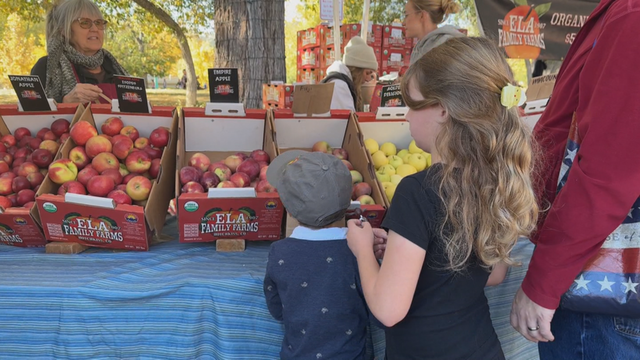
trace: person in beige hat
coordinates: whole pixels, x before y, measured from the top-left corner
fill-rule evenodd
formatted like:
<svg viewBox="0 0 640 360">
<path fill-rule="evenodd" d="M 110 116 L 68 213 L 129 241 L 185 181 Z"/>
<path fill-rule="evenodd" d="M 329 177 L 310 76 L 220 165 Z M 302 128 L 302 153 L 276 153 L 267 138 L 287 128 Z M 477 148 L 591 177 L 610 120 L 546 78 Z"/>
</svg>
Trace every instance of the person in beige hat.
<svg viewBox="0 0 640 360">
<path fill-rule="evenodd" d="M 327 77 L 322 80 L 322 83 L 334 82 L 334 90 L 331 105 L 331 109 L 345 109 L 359 112 L 363 111 L 363 103 L 361 95 L 361 88 L 362 84 L 371 80 L 375 79 L 375 73 L 378 68 L 378 64 L 374 51 L 361 37 L 357 36 L 352 38 L 346 46 L 344 50 L 343 60 L 334 62 L 327 70 Z"/>
</svg>

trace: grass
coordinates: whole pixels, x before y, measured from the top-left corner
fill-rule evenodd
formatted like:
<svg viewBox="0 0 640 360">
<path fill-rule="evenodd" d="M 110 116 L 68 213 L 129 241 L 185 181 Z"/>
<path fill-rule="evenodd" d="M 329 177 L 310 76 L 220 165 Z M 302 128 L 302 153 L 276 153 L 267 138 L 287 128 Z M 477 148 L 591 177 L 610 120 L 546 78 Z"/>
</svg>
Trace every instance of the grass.
<svg viewBox="0 0 640 360">
<path fill-rule="evenodd" d="M 181 89 L 147 89 L 147 95 L 151 104 L 155 106 L 179 106 L 181 107 L 185 105 L 186 97 L 186 91 Z M 0 89 L 0 104 L 17 104 L 17 97 L 14 90 Z M 203 107 L 205 103 L 209 101 L 209 90 L 199 90 L 197 93 L 197 102 L 196 106 Z"/>
</svg>

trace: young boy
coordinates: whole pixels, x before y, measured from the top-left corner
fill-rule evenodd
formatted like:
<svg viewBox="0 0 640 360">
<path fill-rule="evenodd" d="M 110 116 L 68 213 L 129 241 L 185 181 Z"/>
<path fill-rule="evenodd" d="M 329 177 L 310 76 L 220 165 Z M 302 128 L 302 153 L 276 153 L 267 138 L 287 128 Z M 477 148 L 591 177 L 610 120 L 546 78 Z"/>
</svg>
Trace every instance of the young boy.
<svg viewBox="0 0 640 360">
<path fill-rule="evenodd" d="M 347 246 L 345 228 L 330 226 L 337 221 L 343 219 L 350 204 L 352 185 L 351 174 L 345 165 L 334 156 L 325 153 L 291 150 L 277 157 L 268 168 L 267 179 L 278 191 L 284 206 L 290 215 L 301 224 L 293 230 L 290 237 L 273 243 L 270 250 L 264 284 L 264 290 L 268 308 L 274 318 L 284 322 L 285 333 L 280 354 L 281 359 L 322 359 L 345 360 L 364 359 L 366 330 L 369 323 L 367 306 L 360 287 L 356 260 Z"/>
</svg>

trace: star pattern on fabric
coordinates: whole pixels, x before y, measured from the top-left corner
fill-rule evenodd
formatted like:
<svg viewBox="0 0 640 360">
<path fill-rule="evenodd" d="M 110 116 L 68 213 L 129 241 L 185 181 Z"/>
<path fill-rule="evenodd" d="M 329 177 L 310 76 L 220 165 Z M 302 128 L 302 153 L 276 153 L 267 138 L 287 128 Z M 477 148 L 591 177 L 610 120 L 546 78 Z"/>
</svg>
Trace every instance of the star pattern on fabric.
<svg viewBox="0 0 640 360">
<path fill-rule="evenodd" d="M 307 282 L 303 282 L 301 285 L 301 287 L 305 288 L 309 285 L 308 284 Z"/>
<path fill-rule="evenodd" d="M 272 291 L 273 288 L 270 284 L 267 288 L 268 291 Z"/>
<path fill-rule="evenodd" d="M 352 334 L 352 330 L 350 329 L 349 328 L 346 332 L 346 335 L 351 335 Z"/>
<path fill-rule="evenodd" d="M 278 262 L 279 265 L 283 265 L 284 264 L 284 260 L 280 259 Z"/>
<path fill-rule="evenodd" d="M 568 160 L 573 161 L 575 158 L 577 151 L 577 149 L 572 150 L 568 150 L 567 148 L 567 156 L 566 154 L 565 159 L 570 159 Z"/>
<path fill-rule="evenodd" d="M 581 274 L 579 279 L 574 280 L 574 281 L 577 285 L 576 290 L 582 288 L 583 288 L 588 291 L 587 284 L 592 281 L 590 280 L 585 280 L 583 274 Z"/>
<path fill-rule="evenodd" d="M 609 290 L 609 291 L 613 292 L 611 286 L 616 283 L 608 280 L 607 276 L 605 276 L 603 281 L 597 281 L 601 286 L 601 287 L 600 291 Z"/>
<path fill-rule="evenodd" d="M 323 307 L 321 310 L 322 313 L 325 314 L 329 311 L 326 307 Z"/>
<path fill-rule="evenodd" d="M 356 284 L 354 283 L 350 285 L 351 289 L 354 289 L 355 291 L 356 287 Z"/>
<path fill-rule="evenodd" d="M 631 291 L 636 294 L 637 294 L 637 292 L 635 288 L 640 284 L 632 282 L 631 278 L 629 277 L 626 283 L 623 282 L 622 284 L 625 288 L 625 293 L 627 293 L 630 291 Z"/>
<path fill-rule="evenodd" d="M 330 257 L 329 257 L 326 259 L 327 263 L 330 263 L 334 260 Z"/>
<path fill-rule="evenodd" d="M 317 353 L 316 356 L 317 359 L 319 359 L 323 357 L 321 353 Z"/>
</svg>

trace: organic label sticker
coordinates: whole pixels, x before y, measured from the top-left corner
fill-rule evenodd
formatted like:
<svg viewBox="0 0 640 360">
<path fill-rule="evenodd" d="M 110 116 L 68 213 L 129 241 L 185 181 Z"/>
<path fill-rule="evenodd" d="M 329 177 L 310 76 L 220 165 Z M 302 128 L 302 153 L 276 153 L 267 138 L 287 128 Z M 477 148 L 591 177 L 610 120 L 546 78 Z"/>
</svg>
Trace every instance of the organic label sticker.
<svg viewBox="0 0 640 360">
<path fill-rule="evenodd" d="M 199 207 L 196 201 L 189 201 L 184 205 L 184 209 L 189 212 L 193 212 L 197 211 Z"/>
<path fill-rule="evenodd" d="M 43 209 L 48 212 L 50 213 L 54 213 L 57 212 L 57 208 L 53 203 L 47 202 L 43 204 Z"/>
</svg>

